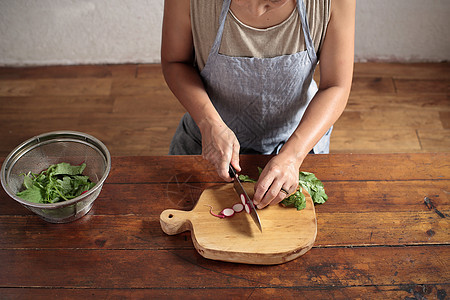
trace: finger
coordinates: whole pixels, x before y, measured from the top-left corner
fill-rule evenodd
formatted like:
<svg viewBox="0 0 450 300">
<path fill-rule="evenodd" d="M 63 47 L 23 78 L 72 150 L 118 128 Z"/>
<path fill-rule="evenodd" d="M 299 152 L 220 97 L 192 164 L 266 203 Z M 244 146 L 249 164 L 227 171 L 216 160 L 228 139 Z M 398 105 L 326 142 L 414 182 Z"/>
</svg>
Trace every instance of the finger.
<svg viewBox="0 0 450 300">
<path fill-rule="evenodd" d="M 239 156 L 240 146 L 238 142 L 235 142 L 233 145 L 231 161 L 231 163 L 237 172 L 240 172 L 241 170 L 241 168 L 239 164 Z"/>
<path fill-rule="evenodd" d="M 224 180 L 228 182 L 232 181 L 232 178 L 230 177 L 229 170 L 232 154 L 231 149 L 232 151 L 231 146 L 230 146 L 227 152 L 223 154 L 218 163 L 216 167 L 217 169 L 218 175 Z"/>
<path fill-rule="evenodd" d="M 274 181 L 267 192 L 266 193 L 261 201 L 257 206 L 260 209 L 270 204 L 274 201 L 279 201 L 275 203 L 277 203 L 283 200 L 285 196 L 285 194 L 281 192 L 281 190 L 282 184 L 278 181 Z"/>
<path fill-rule="evenodd" d="M 278 195 L 268 204 L 271 205 L 275 205 L 279 203 L 284 200 L 284 199 L 288 197 L 288 195 L 282 191 L 280 191 Z"/>
<path fill-rule="evenodd" d="M 225 162 L 224 162 L 220 164 L 217 169 L 217 174 L 218 172 L 219 177 L 228 182 L 232 181 L 232 178 L 230 177 L 229 170 L 229 163 Z"/>
<path fill-rule="evenodd" d="M 263 170 L 255 186 L 254 202 L 256 206 L 257 205 L 262 201 L 265 196 L 269 191 L 273 183 L 276 179 L 279 174 L 277 170 L 270 166 L 270 161 L 269 163 Z"/>
<path fill-rule="evenodd" d="M 282 187 L 281 190 L 281 192 L 285 194 L 287 196 L 291 195 L 290 194 L 289 189 L 286 188 L 286 189 Z"/>
<path fill-rule="evenodd" d="M 291 185 L 291 186 L 289 190 L 289 196 L 293 194 L 297 191 L 298 187 L 298 182 L 294 183 L 296 184 Z"/>
<path fill-rule="evenodd" d="M 262 208 L 265 207 L 277 197 L 280 192 L 282 184 L 282 182 L 281 182 L 275 178 L 261 200 L 258 204 L 258 208 Z"/>
<path fill-rule="evenodd" d="M 253 201 L 255 205 L 258 205 L 262 200 L 264 196 L 268 191 L 270 188 L 273 181 L 273 178 L 271 174 L 266 175 L 266 174 L 263 170 L 260 177 L 255 185 L 255 191 Z"/>
<path fill-rule="evenodd" d="M 290 196 L 296 192 L 298 184 L 296 185 L 290 185 L 289 189 L 284 187 L 288 185 L 285 183 L 281 189 L 281 193 L 282 191 L 285 195 L 285 199 L 286 198 Z"/>
</svg>

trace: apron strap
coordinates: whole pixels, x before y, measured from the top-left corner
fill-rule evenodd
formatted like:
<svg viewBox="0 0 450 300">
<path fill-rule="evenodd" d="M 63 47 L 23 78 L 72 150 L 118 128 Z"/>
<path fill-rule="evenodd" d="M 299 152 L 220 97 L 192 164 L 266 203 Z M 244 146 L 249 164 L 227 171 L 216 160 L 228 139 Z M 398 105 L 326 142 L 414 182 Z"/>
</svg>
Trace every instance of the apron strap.
<svg viewBox="0 0 450 300">
<path fill-rule="evenodd" d="M 217 54 L 219 51 L 220 46 L 223 34 L 223 33 L 225 22 L 226 17 L 231 3 L 231 0 L 224 0 L 223 3 L 221 13 L 219 19 L 219 27 L 216 35 L 215 40 L 211 48 L 209 55 L 210 58 L 212 53 Z"/>
<path fill-rule="evenodd" d="M 310 60 L 315 64 L 317 61 L 317 57 L 311 37 L 309 28 L 307 18 L 306 8 L 304 3 L 303 0 L 297 0 L 297 8 L 299 12 L 302 25 L 302 28 L 304 36 L 306 47 Z"/>
</svg>

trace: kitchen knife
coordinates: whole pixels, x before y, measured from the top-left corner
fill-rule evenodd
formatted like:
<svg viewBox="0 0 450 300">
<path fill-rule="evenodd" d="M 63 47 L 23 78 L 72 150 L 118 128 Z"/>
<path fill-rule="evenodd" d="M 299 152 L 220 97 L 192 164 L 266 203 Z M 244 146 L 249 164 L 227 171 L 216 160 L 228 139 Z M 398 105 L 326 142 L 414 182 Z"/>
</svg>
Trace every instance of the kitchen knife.
<svg viewBox="0 0 450 300">
<path fill-rule="evenodd" d="M 262 232 L 262 228 L 260 220 L 255 207 L 252 201 L 247 194 L 242 185 L 236 172 L 236 171 L 232 165 L 230 165 L 229 170 L 230 177 L 234 178 L 234 188 L 242 202 L 246 211 L 246 212 L 250 214 L 253 220 L 258 227 L 261 232 Z"/>
</svg>

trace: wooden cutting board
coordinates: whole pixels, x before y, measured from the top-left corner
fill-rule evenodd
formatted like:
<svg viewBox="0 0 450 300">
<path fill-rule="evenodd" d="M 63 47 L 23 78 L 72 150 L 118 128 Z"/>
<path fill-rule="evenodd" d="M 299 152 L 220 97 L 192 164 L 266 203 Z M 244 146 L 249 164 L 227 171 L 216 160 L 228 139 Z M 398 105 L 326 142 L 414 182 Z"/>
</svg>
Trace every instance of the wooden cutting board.
<svg viewBox="0 0 450 300">
<path fill-rule="evenodd" d="M 298 211 L 294 208 L 284 207 L 280 205 L 270 206 L 257 211 L 263 228 L 261 233 L 249 214 L 244 211 L 227 218 L 218 218 L 210 214 L 210 206 L 214 207 L 213 212 L 217 214 L 223 209 L 228 207 L 241 202 L 231 183 L 205 189 L 194 208 L 190 211 L 167 209 L 160 214 L 160 221 L 162 229 L 167 235 L 174 235 L 189 230 L 195 247 L 199 254 L 209 259 L 240 263 L 270 265 L 283 263 L 294 259 L 306 253 L 313 245 L 317 232 L 317 224 L 314 206 L 311 198 L 306 192 L 306 209 Z M 253 183 L 244 183 L 244 187 L 251 199 L 254 193 Z"/>
</svg>

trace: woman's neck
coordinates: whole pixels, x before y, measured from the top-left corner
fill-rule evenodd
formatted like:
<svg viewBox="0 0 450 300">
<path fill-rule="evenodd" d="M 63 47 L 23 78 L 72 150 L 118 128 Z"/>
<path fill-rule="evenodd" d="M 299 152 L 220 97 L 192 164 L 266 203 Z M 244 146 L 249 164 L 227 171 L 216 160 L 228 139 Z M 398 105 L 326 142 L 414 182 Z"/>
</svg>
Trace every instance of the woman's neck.
<svg viewBox="0 0 450 300">
<path fill-rule="evenodd" d="M 233 13 L 242 23 L 255 28 L 268 28 L 279 24 L 286 20 L 289 17 L 296 6 L 296 0 L 233 0 L 231 2 L 230 8 Z"/>
</svg>

